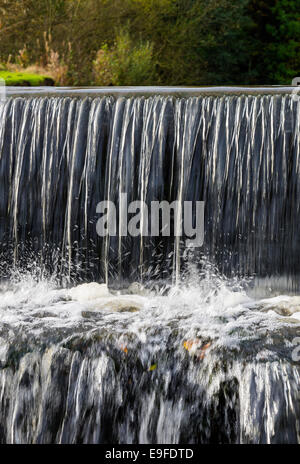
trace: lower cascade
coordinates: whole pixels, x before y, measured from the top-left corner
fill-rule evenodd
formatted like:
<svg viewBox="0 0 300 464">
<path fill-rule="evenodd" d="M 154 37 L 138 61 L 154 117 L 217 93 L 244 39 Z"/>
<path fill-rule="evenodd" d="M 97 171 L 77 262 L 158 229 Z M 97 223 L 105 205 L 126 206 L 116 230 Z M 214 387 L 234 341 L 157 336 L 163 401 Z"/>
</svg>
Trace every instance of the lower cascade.
<svg viewBox="0 0 300 464">
<path fill-rule="evenodd" d="M 300 297 L 299 293 L 300 255 L 300 122 L 299 101 L 288 94 L 201 96 L 71 96 L 64 95 L 36 96 L 29 94 L 25 96 L 11 96 L 0 104 L 0 443 L 118 443 L 183 444 L 216 443 L 300 443 Z M 97 232 L 98 204 L 103 201 L 114 203 L 117 212 L 123 193 L 130 202 L 204 202 L 204 240 L 200 247 L 186 247 L 186 237 L 121 235 L 125 220 L 117 213 L 116 235 L 100 237 Z M 148 221 L 149 211 L 141 214 L 141 223 Z"/>
</svg>

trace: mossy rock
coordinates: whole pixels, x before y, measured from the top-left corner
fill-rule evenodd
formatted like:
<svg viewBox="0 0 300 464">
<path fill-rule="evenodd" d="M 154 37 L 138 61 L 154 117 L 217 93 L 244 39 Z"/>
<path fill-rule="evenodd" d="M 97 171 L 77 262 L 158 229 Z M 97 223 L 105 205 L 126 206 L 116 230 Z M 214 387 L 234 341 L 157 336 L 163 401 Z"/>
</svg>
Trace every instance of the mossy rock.
<svg viewBox="0 0 300 464">
<path fill-rule="evenodd" d="M 17 72 L 4 71 L 0 71 L 0 79 L 4 79 L 6 86 L 54 86 L 55 84 L 54 80 L 50 77 L 36 74 Z"/>
</svg>

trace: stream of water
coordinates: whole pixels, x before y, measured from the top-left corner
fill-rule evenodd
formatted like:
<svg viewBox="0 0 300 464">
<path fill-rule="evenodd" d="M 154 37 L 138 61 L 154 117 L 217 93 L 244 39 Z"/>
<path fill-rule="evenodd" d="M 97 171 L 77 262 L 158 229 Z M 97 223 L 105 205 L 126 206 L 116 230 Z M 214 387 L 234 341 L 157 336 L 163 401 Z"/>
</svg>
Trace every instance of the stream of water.
<svg viewBox="0 0 300 464">
<path fill-rule="evenodd" d="M 245 95 L 171 95 L 118 95 L 106 96 L 94 94 L 9 95 L 0 108 L 0 443 L 300 443 L 299 377 L 300 373 L 300 249 L 299 174 L 300 134 L 299 102 L 286 93 L 265 90 L 265 95 L 252 93 Z M 118 204 L 121 192 L 127 192 L 128 200 L 205 201 L 205 235 L 203 248 L 186 251 L 183 240 L 172 237 L 98 237 L 96 204 L 104 198 Z"/>
</svg>

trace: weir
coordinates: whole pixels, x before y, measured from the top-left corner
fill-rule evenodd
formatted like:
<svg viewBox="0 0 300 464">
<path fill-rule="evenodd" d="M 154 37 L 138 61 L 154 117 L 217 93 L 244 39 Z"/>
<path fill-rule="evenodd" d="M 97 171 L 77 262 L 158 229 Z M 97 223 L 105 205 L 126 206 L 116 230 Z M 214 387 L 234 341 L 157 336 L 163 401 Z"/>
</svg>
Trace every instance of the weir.
<svg viewBox="0 0 300 464">
<path fill-rule="evenodd" d="M 7 98 L 0 105 L 0 443 L 300 443 L 299 359 L 300 298 L 297 293 L 299 289 L 300 103 L 288 87 L 236 88 L 169 88 L 59 89 L 7 89 Z M 117 211 L 123 193 L 132 201 L 205 202 L 203 247 L 186 249 L 185 238 L 120 236 L 100 237 L 97 233 L 97 203 L 106 200 L 114 202 Z M 267 288 L 269 298 L 259 298 L 248 290 L 255 281 Z M 117 231 L 123 230 L 122 218 L 117 216 Z"/>
<path fill-rule="evenodd" d="M 165 94 L 167 89 L 161 89 L 161 95 L 140 96 L 142 90 L 118 89 L 110 96 L 102 95 L 103 91 L 74 90 L 40 92 L 18 91 L 1 104 L 0 161 L 0 232 L 1 252 L 7 262 L 20 266 L 33 249 L 35 258 L 38 251 L 42 264 L 68 278 L 116 281 L 169 277 L 175 271 L 179 275 L 184 247 L 172 237 L 124 238 L 119 236 L 103 239 L 96 234 L 96 207 L 99 201 L 110 200 L 118 207 L 119 196 L 125 191 L 129 201 L 201 201 L 205 201 L 205 235 L 203 247 L 193 251 L 207 256 L 227 275 L 255 276 L 265 278 L 272 276 L 284 278 L 286 290 L 297 290 L 299 286 L 299 155 L 299 102 L 284 88 L 258 89 L 240 89 L 190 89 L 169 89 L 169 96 Z"/>
</svg>

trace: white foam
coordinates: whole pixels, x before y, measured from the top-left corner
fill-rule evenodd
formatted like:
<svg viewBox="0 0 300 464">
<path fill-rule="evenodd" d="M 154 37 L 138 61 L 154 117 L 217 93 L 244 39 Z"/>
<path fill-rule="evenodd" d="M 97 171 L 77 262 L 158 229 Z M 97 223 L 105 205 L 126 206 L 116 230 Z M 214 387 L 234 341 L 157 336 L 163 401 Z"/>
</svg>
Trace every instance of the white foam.
<svg viewBox="0 0 300 464">
<path fill-rule="evenodd" d="M 89 283 L 85 283 L 72 288 L 67 292 L 70 298 L 79 302 L 85 302 L 101 298 L 108 297 L 111 295 L 106 284 L 101 284 L 94 282 Z"/>
<path fill-rule="evenodd" d="M 188 281 L 184 284 L 172 287 L 167 291 L 146 291 L 140 284 L 130 286 L 127 293 L 123 291 L 118 293 L 110 291 L 106 285 L 95 282 L 78 285 L 70 289 L 55 287 L 53 282 L 44 280 L 37 282 L 27 276 L 22 280 L 8 283 L 0 289 L 0 320 L 12 327 L 26 327 L 31 331 L 60 327 L 78 327 L 78 324 L 91 330 L 101 327 L 121 333 L 132 333 L 144 343 L 150 333 L 155 334 L 156 328 L 165 328 L 167 334 L 174 328 L 187 337 L 205 336 L 213 340 L 215 344 L 225 347 L 238 347 L 242 339 L 254 339 L 276 330 L 285 325 L 299 325 L 300 317 L 299 303 L 300 296 L 291 297 L 284 295 L 278 297 L 261 300 L 252 299 L 238 286 L 231 287 L 230 282 L 218 276 L 209 274 L 197 280 Z M 281 314 L 283 306 L 290 308 L 287 316 Z M 276 311 L 276 307 L 282 309 Z"/>
<path fill-rule="evenodd" d="M 68 292 L 68 294 L 72 299 L 84 304 L 87 310 L 99 311 L 103 310 L 116 311 L 127 311 L 132 312 L 140 310 L 143 306 L 146 299 L 138 295 L 119 295 L 121 294 L 114 295 L 109 291 L 106 284 L 101 284 L 94 282 L 85 284 L 82 284 L 72 288 Z"/>
</svg>

